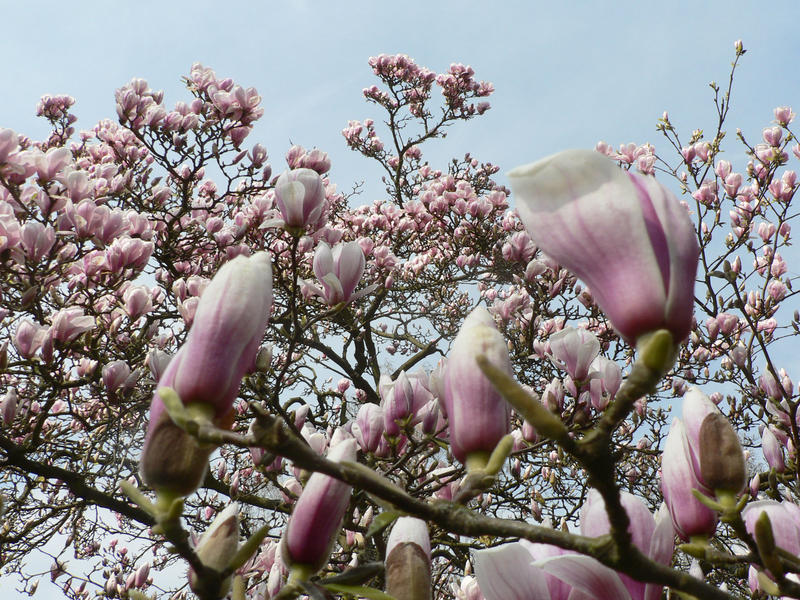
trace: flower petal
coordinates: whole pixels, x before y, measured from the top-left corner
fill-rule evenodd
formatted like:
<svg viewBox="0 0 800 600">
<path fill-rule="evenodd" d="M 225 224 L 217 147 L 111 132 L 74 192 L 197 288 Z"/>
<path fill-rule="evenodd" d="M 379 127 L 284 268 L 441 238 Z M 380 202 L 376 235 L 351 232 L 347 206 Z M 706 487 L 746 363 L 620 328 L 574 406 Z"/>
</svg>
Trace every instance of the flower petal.
<svg viewBox="0 0 800 600">
<path fill-rule="evenodd" d="M 473 557 L 475 572 L 481 591 L 487 600 L 550 600 L 550 594 L 544 572 L 531 566 L 533 557 L 524 546 L 517 542 L 474 552 Z"/>
<path fill-rule="evenodd" d="M 682 539 L 687 540 L 693 535 L 704 534 L 713 534 L 716 528 L 717 518 L 716 513 L 695 498 L 692 492 L 693 488 L 703 492 L 708 491 L 698 478 L 695 468 L 685 429 L 681 420 L 675 419 L 672 424 L 663 450 L 661 472 L 661 488 L 675 528 Z"/>
<path fill-rule="evenodd" d="M 678 341 L 688 335 L 693 307 L 693 288 L 699 251 L 693 226 L 683 206 L 668 190 L 651 178 L 632 175 L 618 168 L 613 161 L 594 151 L 570 150 L 513 170 L 508 174 L 521 218 L 533 240 L 545 253 L 571 271 L 588 284 L 597 303 L 623 337 L 631 343 L 641 334 L 661 328 L 668 328 Z"/>
<path fill-rule="evenodd" d="M 614 571 L 600 563 L 595 559 L 586 555 L 570 554 L 554 557 L 533 563 L 533 565 L 558 578 L 592 598 L 622 600 L 631 600 L 631 596 L 618 575 Z"/>
</svg>

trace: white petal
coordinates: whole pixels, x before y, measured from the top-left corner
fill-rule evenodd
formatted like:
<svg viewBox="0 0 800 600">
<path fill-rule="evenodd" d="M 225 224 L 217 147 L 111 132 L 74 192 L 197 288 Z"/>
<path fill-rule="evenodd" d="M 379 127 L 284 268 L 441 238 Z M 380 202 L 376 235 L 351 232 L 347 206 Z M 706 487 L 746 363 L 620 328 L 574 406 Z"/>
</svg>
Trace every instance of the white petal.
<svg viewBox="0 0 800 600">
<path fill-rule="evenodd" d="M 630 594 L 618 575 L 612 570 L 591 557 L 583 555 L 563 555 L 532 563 L 537 567 L 558 578 L 591 597 L 600 599 L 631 600 Z"/>
<path fill-rule="evenodd" d="M 476 576 L 482 593 L 487 600 L 549 600 L 550 594 L 544 573 L 531 566 L 532 555 L 519 543 L 512 543 L 490 549 L 477 551 L 472 555 Z"/>
</svg>

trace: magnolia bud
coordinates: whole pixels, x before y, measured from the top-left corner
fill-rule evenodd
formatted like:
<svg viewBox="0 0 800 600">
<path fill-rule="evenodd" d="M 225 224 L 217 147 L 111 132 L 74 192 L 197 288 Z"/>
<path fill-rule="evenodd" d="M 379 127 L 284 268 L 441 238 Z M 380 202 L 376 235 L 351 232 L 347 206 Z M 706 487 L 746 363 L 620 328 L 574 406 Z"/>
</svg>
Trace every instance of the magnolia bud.
<svg viewBox="0 0 800 600">
<path fill-rule="evenodd" d="M 291 567 L 297 578 L 306 578 L 320 569 L 327 561 L 340 528 L 343 517 L 351 497 L 351 486 L 324 474 L 316 472 L 311 475 L 296 504 L 285 530 L 282 542 L 282 557 L 287 566 Z M 356 457 L 356 441 L 351 438 L 341 442 L 329 450 L 327 458 L 333 461 L 354 461 Z"/>
<path fill-rule="evenodd" d="M 446 366 L 444 378 L 444 403 L 449 423 L 450 443 L 454 455 L 460 462 L 466 462 L 469 455 L 490 454 L 510 429 L 510 410 L 508 405 L 478 366 L 476 357 L 483 354 L 491 364 L 511 375 L 512 369 L 505 340 L 497 329 L 491 316 L 486 309 L 479 307 L 470 313 L 454 341 Z"/>
<path fill-rule="evenodd" d="M 4 426 L 10 426 L 16 417 L 18 400 L 16 389 L 10 387 L 0 402 L 0 420 Z"/>
<path fill-rule="evenodd" d="M 219 572 L 227 568 L 231 560 L 238 550 L 239 544 L 239 509 L 237 503 L 233 503 L 220 513 L 216 517 L 209 528 L 201 537 L 195 551 L 204 566 Z M 218 591 L 218 597 L 224 596 L 230 588 L 230 576 L 221 585 Z M 194 572 L 190 571 L 190 585 L 193 591 L 197 592 L 199 583 L 198 578 Z"/>
<path fill-rule="evenodd" d="M 174 387 L 184 405 L 198 403 L 212 405 L 217 419 L 228 413 L 238 392 L 242 377 L 254 365 L 256 353 L 265 331 L 272 302 L 272 273 L 269 253 L 261 252 L 249 257 L 240 256 L 223 265 L 201 296 L 190 332 L 186 342 L 170 362 L 158 386 Z"/>
<path fill-rule="evenodd" d="M 708 487 L 716 492 L 722 491 L 737 494 L 743 490 L 746 484 L 746 467 L 742 449 L 735 431 L 725 417 L 720 413 L 712 412 L 705 417 L 700 428 L 699 443 L 700 468 L 703 480 Z"/>
<path fill-rule="evenodd" d="M 216 426 L 229 429 L 235 414 L 232 408 L 245 372 L 254 365 L 256 352 L 264 334 L 272 302 L 272 273 L 269 253 L 261 252 L 248 258 L 240 256 L 223 265 L 204 292 L 198 305 L 193 325 L 185 343 L 170 361 L 159 381 L 158 388 L 173 388 L 183 406 L 189 406 L 211 419 Z M 173 422 L 157 389 L 151 404 L 150 423 L 140 459 L 140 469 L 144 481 L 154 489 L 163 489 L 179 495 L 187 495 L 199 487 L 205 473 L 206 464 L 213 447 L 200 446 L 195 439 Z"/>
<path fill-rule="evenodd" d="M 150 422 L 140 458 L 140 472 L 145 483 L 153 489 L 168 491 L 179 496 L 189 495 L 200 486 L 204 478 L 209 457 L 213 451 L 214 447 L 201 447 L 195 438 L 174 423 L 165 408 L 160 396 L 156 393 L 150 408 Z"/>
<path fill-rule="evenodd" d="M 385 564 L 387 593 L 395 598 L 407 600 L 431 600 L 431 549 L 427 526 L 424 521 L 413 517 L 400 517 L 396 522 L 388 538 Z"/>
</svg>

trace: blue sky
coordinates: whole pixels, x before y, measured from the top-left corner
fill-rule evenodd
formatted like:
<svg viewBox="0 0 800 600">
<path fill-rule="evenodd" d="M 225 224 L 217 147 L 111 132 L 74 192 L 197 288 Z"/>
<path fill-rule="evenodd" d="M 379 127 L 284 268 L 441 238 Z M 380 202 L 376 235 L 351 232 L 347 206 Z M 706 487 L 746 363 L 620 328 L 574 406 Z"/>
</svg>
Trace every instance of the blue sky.
<svg viewBox="0 0 800 600">
<path fill-rule="evenodd" d="M 366 179 L 364 203 L 380 197 L 379 170 L 346 148 L 340 132 L 348 120 L 382 116 L 362 99 L 361 89 L 375 82 L 366 59 L 381 53 L 406 53 L 434 71 L 444 71 L 452 61 L 473 65 L 478 78 L 494 82 L 493 108 L 485 116 L 451 128 L 447 138 L 430 144 L 425 155 L 435 167 L 445 168 L 447 159 L 469 153 L 502 166 L 503 171 L 569 147 L 592 147 L 600 138 L 614 145 L 631 141 L 665 147 L 654 126 L 665 109 L 686 139 L 693 128 L 711 129 L 716 124 L 709 81 L 726 82 L 735 40 L 741 38 L 747 50 L 736 79 L 727 148 L 738 150 L 733 137 L 737 126 L 755 143 L 776 105 L 789 104 L 800 113 L 800 46 L 796 30 L 800 15 L 798 0 L 775 0 L 767 10 L 750 1 L 602 2 L 503 2 L 495 9 L 486 2 L 461 1 L 349 2 L 273 1 L 251 2 L 80 1 L 66 4 L 49 0 L 35 3 L 2 2 L 0 125 L 40 140 L 47 133 L 46 123 L 33 115 L 41 94 L 69 94 L 77 98 L 78 127 L 89 129 L 101 118 L 115 118 L 114 90 L 134 77 L 146 78 L 154 89 L 165 89 L 168 106 L 187 97 L 179 80 L 196 60 L 243 85 L 259 89 L 266 113 L 246 142 L 266 145 L 276 172 L 285 168 L 282 157 L 292 142 L 327 150 L 333 162 L 332 178 L 343 191 Z M 36 598 L 61 598 L 58 590 L 44 581 Z M 0 577 L 4 591 L 9 578 Z"/>
<path fill-rule="evenodd" d="M 742 38 L 748 50 L 735 84 L 731 122 L 755 139 L 772 118 L 771 108 L 782 103 L 800 105 L 800 81 L 796 76 L 800 47 L 794 30 L 800 11 L 797 1 L 776 1 L 769 12 L 748 1 L 647 3 L 639 2 L 506 2 L 494 10 L 487 3 L 409 0 L 402 5 L 379 2 L 263 2 L 244 4 L 211 2 L 173 3 L 144 0 L 135 3 L 73 2 L 66 11 L 59 3 L 15 4 L 3 11 L 9 24 L 0 40 L 5 84 L 0 99 L 0 124 L 35 137 L 44 136 L 46 123 L 34 117 L 34 107 L 42 93 L 67 93 L 77 98 L 78 127 L 89 128 L 101 117 L 115 117 L 113 91 L 135 76 L 147 79 L 154 89 L 165 89 L 168 106 L 185 97 L 179 80 L 196 60 L 261 92 L 266 113 L 247 142 L 267 145 L 276 172 L 284 168 L 282 157 L 291 142 L 325 149 L 333 159 L 333 179 L 345 190 L 358 180 L 377 181 L 378 170 L 346 148 L 340 132 L 349 120 L 381 115 L 362 100 L 361 89 L 374 81 L 366 58 L 381 53 L 405 52 L 432 70 L 443 71 L 453 61 L 472 65 L 479 78 L 494 82 L 493 108 L 484 117 L 451 128 L 448 138 L 429 146 L 425 156 L 435 165 L 467 152 L 507 169 L 569 147 L 592 147 L 600 138 L 614 144 L 649 141 L 662 148 L 654 123 L 665 109 L 683 133 L 715 124 L 708 81 L 726 79 L 736 39 Z M 380 193 L 380 185 L 367 184 L 368 202 Z"/>
</svg>

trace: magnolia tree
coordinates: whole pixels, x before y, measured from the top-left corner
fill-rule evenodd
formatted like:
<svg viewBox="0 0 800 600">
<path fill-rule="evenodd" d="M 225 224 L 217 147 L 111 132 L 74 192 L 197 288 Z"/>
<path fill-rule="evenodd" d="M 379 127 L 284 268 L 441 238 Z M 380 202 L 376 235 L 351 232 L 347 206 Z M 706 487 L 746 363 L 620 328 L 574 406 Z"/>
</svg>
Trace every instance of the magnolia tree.
<svg viewBox="0 0 800 600">
<path fill-rule="evenodd" d="M 402 54 L 368 61 L 378 82 L 363 91 L 375 118 L 350 122 L 342 132 L 348 146 L 384 169 L 385 198 L 363 206 L 336 190 L 327 153 L 294 146 L 276 170 L 248 135 L 262 111 L 258 94 L 195 64 L 186 80 L 187 98 L 168 109 L 160 93 L 138 78 L 116 92 L 118 119 L 76 134 L 69 96 L 43 97 L 37 112 L 53 125 L 43 142 L 0 129 L 0 261 L 2 265 L 0 487 L 3 497 L 0 561 L 31 596 L 39 583 L 69 598 L 311 598 L 656 600 L 664 595 L 710 599 L 777 596 L 800 598 L 800 496 L 797 489 L 798 391 L 784 367 L 799 323 L 787 261 L 797 180 L 790 162 L 800 157 L 789 107 L 780 107 L 756 144 L 746 132 L 725 140 L 731 88 L 712 85 L 718 122 L 685 138 L 665 113 L 659 123 L 665 150 L 632 144 L 562 152 L 510 171 L 511 192 L 493 179 L 499 168 L 467 155 L 439 168 L 426 162 L 422 147 L 457 123 L 485 113 L 493 87 L 461 64 L 437 75 Z M 737 43 L 733 70 L 745 50 Z"/>
</svg>

